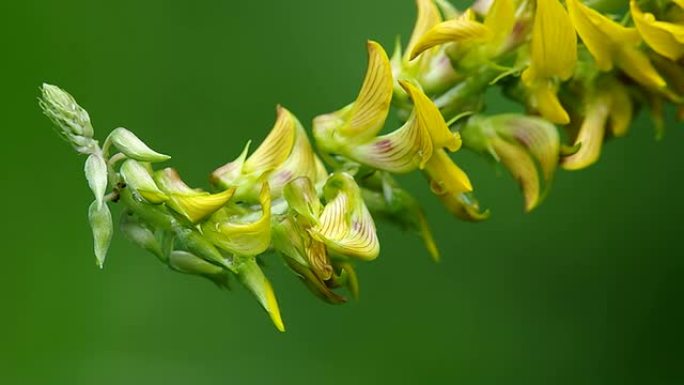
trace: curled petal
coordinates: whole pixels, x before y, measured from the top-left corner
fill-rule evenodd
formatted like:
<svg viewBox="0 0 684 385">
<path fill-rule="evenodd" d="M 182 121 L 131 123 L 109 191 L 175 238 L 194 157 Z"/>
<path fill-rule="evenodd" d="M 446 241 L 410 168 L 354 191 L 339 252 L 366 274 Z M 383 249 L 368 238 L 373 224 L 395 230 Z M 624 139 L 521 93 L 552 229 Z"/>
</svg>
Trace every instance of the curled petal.
<svg viewBox="0 0 684 385">
<path fill-rule="evenodd" d="M 440 148 L 445 147 L 451 152 L 457 151 L 461 145 L 460 134 L 451 132 L 439 110 L 432 100 L 417 87 L 409 82 L 403 81 L 399 81 L 402 88 L 408 93 L 414 104 L 414 112 L 416 116 L 417 123 L 430 134 L 434 148 Z"/>
<path fill-rule="evenodd" d="M 645 13 L 640 10 L 636 2 L 632 0 L 630 4 L 631 15 L 638 30 L 645 41 L 656 52 L 674 61 L 680 59 L 684 54 L 684 26 L 677 24 L 660 21 L 656 20 L 654 15 L 650 13 Z"/>
<path fill-rule="evenodd" d="M 169 208 L 182 215 L 192 223 L 196 223 L 204 219 L 226 205 L 233 195 L 235 191 L 235 187 L 230 188 L 219 193 L 213 194 L 192 189 L 185 184 L 181 179 L 176 170 L 169 168 L 156 172 L 155 179 L 156 183 L 169 198 L 166 203 Z"/>
<path fill-rule="evenodd" d="M 281 106 L 277 106 L 277 119 L 274 126 L 269 134 L 266 138 L 250 157 L 245 162 L 243 168 L 243 173 L 262 175 L 267 172 L 274 170 L 286 160 L 290 153 L 294 144 L 296 128 L 296 121 L 292 114 Z"/>
<path fill-rule="evenodd" d="M 412 53 L 424 35 L 435 26 L 443 21 L 439 11 L 439 10 L 433 0 L 416 0 L 417 8 L 417 17 L 411 37 L 407 46 L 404 61 L 407 62 L 414 57 Z"/>
<path fill-rule="evenodd" d="M 431 137 L 414 112 L 403 126 L 394 132 L 378 137 L 366 144 L 356 146 L 350 149 L 351 157 L 369 166 L 394 173 L 405 173 L 423 167 L 433 154 L 433 146 Z"/>
<path fill-rule="evenodd" d="M 369 64 L 364 82 L 357 98 L 349 112 L 346 123 L 340 129 L 340 134 L 349 137 L 368 138 L 374 136 L 382 127 L 388 114 L 393 91 L 393 82 L 392 71 L 388 56 L 380 44 L 369 40 L 368 45 Z"/>
<path fill-rule="evenodd" d="M 379 253 L 379 242 L 377 238 L 374 222 L 363 201 L 358 187 L 351 176 L 345 173 L 336 173 L 331 176 L 325 186 L 325 194 L 328 201 L 323 210 L 318 225 L 311 229 L 311 233 L 314 238 L 321 241 L 333 252 L 346 256 L 369 260 L 376 258 Z"/>
<path fill-rule="evenodd" d="M 375 136 L 382 128 L 388 115 L 393 91 L 393 78 L 391 66 L 385 50 L 377 42 L 369 41 L 367 45 L 369 60 L 364 81 L 360 91 L 355 101 L 349 105 L 335 112 L 319 116 L 314 119 L 314 133 L 320 144 L 334 150 L 334 143 L 328 143 L 339 135 L 346 141 L 362 142 Z"/>
<path fill-rule="evenodd" d="M 471 193 L 462 193 L 454 194 L 446 193 L 437 196 L 446 209 L 453 215 L 463 220 L 473 222 L 477 222 L 485 220 L 489 218 L 490 214 L 489 210 L 482 210 L 480 207 L 479 202 L 475 199 Z"/>
<path fill-rule="evenodd" d="M 621 137 L 627 134 L 629 127 L 634 115 L 634 106 L 627 89 L 623 84 L 615 80 L 605 87 L 610 99 L 609 126 L 611 134 L 615 137 Z"/>
<path fill-rule="evenodd" d="M 510 172 L 519 184 L 525 199 L 525 210 L 529 212 L 538 205 L 540 196 L 540 182 L 536 167 L 532 159 L 521 146 L 513 144 L 501 139 L 495 137 L 491 139 L 491 144 L 500 161 Z"/>
<path fill-rule="evenodd" d="M 285 185 L 291 181 L 298 177 L 305 177 L 316 182 L 322 181 L 319 176 L 319 171 L 317 161 L 317 157 L 314 153 L 305 131 L 299 121 L 293 115 L 292 117 L 296 124 L 296 128 L 295 141 L 289 156 L 284 162 L 269 175 L 268 182 L 273 196 L 280 196 Z"/>
<path fill-rule="evenodd" d="M 259 302 L 269 315 L 274 325 L 279 331 L 284 332 L 285 328 L 281 316 L 278 304 L 272 287 L 269 281 L 265 276 L 254 259 L 251 258 L 244 261 L 237 269 L 239 279 L 242 284 L 253 293 Z"/>
<path fill-rule="evenodd" d="M 440 23 L 436 25 L 428 31 L 418 40 L 410 54 L 410 60 L 414 59 L 427 50 L 446 43 L 457 42 L 482 42 L 492 39 L 492 32 L 484 25 L 476 21 L 465 18 L 457 18 Z"/>
<path fill-rule="evenodd" d="M 599 158 L 605 134 L 606 125 L 609 114 L 609 102 L 603 98 L 596 98 L 587 105 L 584 121 L 583 121 L 574 144 L 582 143 L 580 149 L 574 154 L 563 158 L 561 163 L 563 168 L 569 170 L 575 170 L 585 168 L 596 162 Z"/>
<path fill-rule="evenodd" d="M 465 192 L 469 192 L 473 190 L 472 185 L 466 173 L 452 161 L 448 154 L 443 150 L 437 150 L 427 163 L 424 171 L 428 177 L 433 192 L 437 195 L 443 195 L 447 194 L 451 195 Z"/>
<path fill-rule="evenodd" d="M 208 220 L 202 223 L 202 230 L 206 237 L 215 245 L 219 248 L 237 255 L 248 256 L 256 256 L 266 251 L 269 247 L 271 235 L 270 227 L 271 211 L 271 198 L 268 184 L 264 183 L 261 190 L 260 196 L 261 212 L 258 219 L 253 219 L 252 215 L 240 216 L 232 216 L 224 209 L 217 212 Z"/>
<path fill-rule="evenodd" d="M 570 117 L 560 102 L 557 95 L 557 85 L 549 79 L 536 80 L 531 83 L 526 82 L 529 92 L 529 102 L 532 107 L 540 113 L 539 114 L 551 122 L 559 124 L 568 124 L 570 121 Z"/>
<path fill-rule="evenodd" d="M 237 184 L 239 179 L 242 174 L 243 167 L 248 154 L 251 141 L 248 141 L 240 155 L 234 160 L 224 165 L 213 171 L 210 177 L 210 182 L 213 184 L 223 188 L 227 188 Z"/>
</svg>

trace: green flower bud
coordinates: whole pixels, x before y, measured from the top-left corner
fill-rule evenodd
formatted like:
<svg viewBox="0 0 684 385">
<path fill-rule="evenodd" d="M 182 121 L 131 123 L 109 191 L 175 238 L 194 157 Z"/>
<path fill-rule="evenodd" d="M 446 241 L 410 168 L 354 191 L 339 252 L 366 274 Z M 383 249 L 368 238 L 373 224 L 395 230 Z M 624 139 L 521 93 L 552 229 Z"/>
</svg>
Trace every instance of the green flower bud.
<svg viewBox="0 0 684 385">
<path fill-rule="evenodd" d="M 167 201 L 169 197 L 159 189 L 156 184 L 147 168 L 137 161 L 132 159 L 129 159 L 124 162 L 121 167 L 120 172 L 127 185 L 138 193 L 143 198 L 149 202 L 154 204 L 158 204 Z"/>
<path fill-rule="evenodd" d="M 113 233 L 113 226 L 111 214 L 107 205 L 105 204 L 99 205 L 96 200 L 89 206 L 89 220 L 93 235 L 94 241 L 94 248 L 97 264 L 101 269 L 103 266 Z"/>
<path fill-rule="evenodd" d="M 133 159 L 145 162 L 161 162 L 170 159 L 170 156 L 159 153 L 150 148 L 134 134 L 130 131 L 124 128 L 118 128 L 112 131 L 107 139 L 107 143 L 113 144 L 117 149 L 130 158 Z"/>
<path fill-rule="evenodd" d="M 106 193 L 108 175 L 107 164 L 99 153 L 93 153 L 87 158 L 84 169 L 89 186 L 95 197 L 98 207 L 102 206 L 105 193 Z"/>
<path fill-rule="evenodd" d="M 41 97 L 39 100 L 39 104 L 44 113 L 56 126 L 58 134 L 78 150 L 83 153 L 87 153 L 89 148 L 95 143 L 92 139 L 93 134 L 93 130 L 89 116 L 86 110 L 79 106 L 75 100 L 70 94 L 56 86 L 48 84 L 43 84 L 41 88 Z"/>
</svg>

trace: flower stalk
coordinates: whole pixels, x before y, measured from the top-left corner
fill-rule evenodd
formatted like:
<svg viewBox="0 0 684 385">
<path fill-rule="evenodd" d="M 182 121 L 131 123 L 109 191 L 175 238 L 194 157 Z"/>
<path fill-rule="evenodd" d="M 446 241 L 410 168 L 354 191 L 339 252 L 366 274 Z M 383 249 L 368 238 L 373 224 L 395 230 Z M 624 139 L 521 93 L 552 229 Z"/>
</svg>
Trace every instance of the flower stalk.
<svg viewBox="0 0 684 385">
<path fill-rule="evenodd" d="M 491 215 L 475 198 L 479 190 L 459 163 L 460 151 L 472 151 L 503 166 L 519 184 L 526 213 L 535 209 L 547 197 L 557 171 L 583 169 L 599 161 L 604 142 L 628 135 L 630 126 L 640 110 L 648 110 L 660 137 L 664 132 L 665 105 L 673 105 L 684 118 L 684 1 L 642 0 L 479 0 L 466 10 L 458 10 L 445 0 L 416 0 L 418 16 L 406 48 L 398 42 L 391 59 L 380 42 L 367 42 L 368 66 L 356 99 L 315 118 L 311 125 L 313 142 L 294 113 L 278 105 L 273 129 L 257 147 L 248 143 L 240 155 L 212 172 L 208 191 L 188 186 L 175 169 L 157 165 L 171 158 L 153 149 L 126 127 L 113 129 L 100 147 L 88 112 L 65 90 L 44 83 L 38 103 L 60 137 L 85 157 L 84 172 L 94 198 L 88 209 L 97 266 L 103 268 L 114 232 L 112 209 L 120 214 L 120 231 L 134 244 L 154 255 L 175 272 L 204 277 L 225 290 L 235 281 L 249 290 L 280 332 L 286 330 L 274 289 L 261 266 L 264 261 L 279 257 L 314 295 L 331 304 L 341 304 L 359 295 L 359 282 L 355 266 L 358 261 L 369 262 L 380 256 L 381 242 L 376 230 L 376 218 L 415 234 L 425 244 L 426 253 L 436 260 L 441 256 L 421 202 L 400 184 L 395 176 L 417 172 L 427 180 L 427 187 L 450 214 L 466 221 L 483 221 Z M 520 105 L 520 109 L 498 114 L 488 114 L 486 94 L 495 88 Z M 393 107 L 401 120 L 399 127 L 388 127 L 387 120 Z"/>
</svg>

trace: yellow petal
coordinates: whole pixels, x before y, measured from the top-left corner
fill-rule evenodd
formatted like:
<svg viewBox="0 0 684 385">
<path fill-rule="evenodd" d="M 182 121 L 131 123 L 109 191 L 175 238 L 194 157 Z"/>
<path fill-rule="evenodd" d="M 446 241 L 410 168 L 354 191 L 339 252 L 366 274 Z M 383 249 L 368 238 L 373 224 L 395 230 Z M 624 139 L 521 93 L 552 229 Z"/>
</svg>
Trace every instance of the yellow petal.
<svg viewBox="0 0 684 385">
<path fill-rule="evenodd" d="M 616 137 L 621 137 L 627 134 L 630 124 L 631 124 L 634 112 L 634 107 L 627 88 L 620 81 L 614 81 L 606 86 L 606 91 L 609 95 L 611 99 L 610 104 L 609 121 L 609 125 L 612 135 Z"/>
<path fill-rule="evenodd" d="M 494 0 L 484 20 L 484 25 L 494 33 L 492 41 L 493 45 L 499 45 L 504 42 L 505 39 L 509 37 L 515 24 L 515 5 L 513 0 Z"/>
<path fill-rule="evenodd" d="M 428 131 L 434 148 L 441 148 L 445 147 L 451 152 L 457 151 L 461 146 L 461 139 L 459 134 L 451 132 L 439 110 L 430 98 L 425 95 L 419 88 L 407 81 L 399 81 L 402 88 L 408 93 L 414 104 L 414 110 L 418 124 Z"/>
<path fill-rule="evenodd" d="M 684 8 L 684 0 L 673 0 L 673 2 L 679 6 L 679 7 Z"/>
<path fill-rule="evenodd" d="M 203 232 L 206 238 L 219 248 L 237 255 L 248 256 L 256 256 L 266 251 L 270 244 L 270 238 L 271 200 L 270 191 L 267 183 L 263 183 L 260 195 L 261 213 L 259 219 L 253 219 L 253 216 L 241 217 L 232 216 L 228 213 L 224 211 L 218 211 L 207 221 L 203 222 L 201 226 Z"/>
<path fill-rule="evenodd" d="M 235 187 L 230 188 L 220 193 L 214 194 L 192 189 L 185 184 L 180 177 L 175 169 L 169 168 L 155 172 L 154 180 L 163 192 L 169 196 L 169 200 L 166 203 L 169 208 L 182 215 L 192 223 L 196 223 L 207 217 L 226 205 L 233 195 L 235 191 Z"/>
<path fill-rule="evenodd" d="M 433 149 L 432 139 L 429 133 L 421 123 L 415 111 L 402 127 L 388 134 L 378 137 L 366 144 L 355 146 L 350 149 L 350 157 L 368 166 L 393 173 L 404 173 L 412 171 L 418 168 L 423 168 L 425 164 L 432 155 Z"/>
<path fill-rule="evenodd" d="M 684 54 L 684 26 L 680 25 L 656 20 L 654 15 L 650 13 L 644 13 L 639 8 L 635 0 L 630 1 L 630 9 L 633 20 L 642 37 L 651 48 L 658 53 L 674 61 L 680 59 Z"/>
<path fill-rule="evenodd" d="M 555 77 L 565 80 L 572 76 L 577 59 L 577 43 L 576 33 L 569 16 L 564 8 L 558 0 L 538 0 L 532 33 L 531 50 L 531 64 L 528 70 L 534 73 L 536 78 L 545 79 Z"/>
<path fill-rule="evenodd" d="M 410 60 L 413 60 L 423 52 L 429 49 L 446 43 L 457 42 L 479 42 L 490 40 L 493 35 L 491 31 L 481 23 L 464 18 L 460 18 L 450 20 L 437 24 L 423 35 L 416 43 L 412 51 L 410 51 Z"/>
<path fill-rule="evenodd" d="M 346 123 L 339 130 L 342 135 L 349 137 L 362 139 L 371 137 L 381 130 L 389 111 L 393 90 L 393 82 L 392 71 L 388 56 L 382 46 L 376 42 L 369 40 L 368 45 L 369 62 L 365 78 L 361 89 L 355 101 L 346 118 Z"/>
<path fill-rule="evenodd" d="M 254 259 L 251 258 L 243 262 L 238 268 L 238 276 L 242 284 L 252 292 L 263 307 L 268 313 L 274 325 L 279 331 L 284 332 L 285 328 L 281 316 L 278 304 L 272 286 Z"/>
<path fill-rule="evenodd" d="M 427 163 L 425 168 L 425 172 L 430 182 L 432 191 L 438 195 L 443 195 L 447 194 L 452 195 L 472 191 L 473 187 L 466 173 L 454 163 L 445 151 L 440 149 L 435 151 L 433 155 Z"/>
<path fill-rule="evenodd" d="M 513 144 L 501 139 L 494 137 L 491 141 L 492 148 L 496 153 L 500 161 L 510 172 L 519 184 L 525 199 L 525 210 L 529 212 L 538 205 L 540 196 L 540 182 L 536 167 L 532 159 L 521 146 Z"/>
<path fill-rule="evenodd" d="M 636 47 L 629 47 L 619 52 L 616 58 L 616 62 L 618 65 L 626 74 L 637 82 L 647 87 L 656 88 L 662 88 L 667 86 L 665 80 L 661 77 L 653 66 L 647 55 Z"/>
<path fill-rule="evenodd" d="M 284 189 L 283 195 L 288 204 L 289 208 L 291 209 L 299 215 L 307 219 L 309 223 L 314 224 L 318 222 L 318 218 L 322 209 L 322 206 L 318 197 L 315 187 L 309 178 L 305 177 L 298 177 L 287 184 Z"/>
<path fill-rule="evenodd" d="M 310 179 L 315 183 L 319 183 L 319 171 L 314 152 L 304 129 L 298 119 L 287 110 L 282 107 L 283 113 L 289 114 L 294 122 L 296 127 L 295 134 L 295 140 L 288 158 L 279 166 L 269 174 L 268 180 L 272 196 L 277 197 L 281 195 L 282 190 L 287 183 L 298 177 L 305 177 Z"/>
<path fill-rule="evenodd" d="M 609 115 L 609 102 L 602 98 L 597 98 L 588 105 L 584 120 L 580 128 L 575 144 L 581 143 L 580 149 L 574 154 L 564 158 L 561 163 L 563 168 L 567 170 L 576 170 L 588 167 L 594 163 L 599 159 L 602 146 L 605 134 L 606 123 Z"/>
<path fill-rule="evenodd" d="M 586 46 L 596 61 L 600 70 L 607 71 L 613 68 L 614 62 L 613 56 L 621 47 L 636 46 L 640 40 L 638 33 L 634 28 L 628 28 L 624 27 L 598 12 L 583 4 L 578 0 L 566 0 L 568 12 L 574 26 Z"/>
<path fill-rule="evenodd" d="M 319 220 L 319 225 L 311 229 L 311 233 L 314 238 L 326 244 L 331 252 L 347 256 L 368 260 L 372 260 L 378 256 L 380 248 L 373 219 L 363 201 L 360 191 L 353 178 L 347 173 L 336 173 L 331 176 L 326 184 L 324 191 L 328 202 L 325 206 Z"/>
<path fill-rule="evenodd" d="M 278 106 L 277 111 L 277 119 L 274 126 L 269 134 L 263 142 L 247 160 L 244 164 L 243 169 L 243 173 L 253 173 L 261 175 L 274 169 L 281 165 L 287 158 L 291 152 L 295 137 L 296 123 L 292 115 L 284 108 Z"/>
<path fill-rule="evenodd" d="M 531 107 L 538 111 L 540 115 L 551 122 L 558 124 L 568 124 L 570 121 L 570 117 L 560 102 L 557 95 L 557 86 L 550 80 L 537 80 L 528 86 L 530 94 L 529 95 L 530 99 L 529 100 Z"/>
<path fill-rule="evenodd" d="M 448 194 L 438 195 L 438 198 L 447 210 L 453 215 L 465 221 L 476 222 L 482 221 L 489 218 L 490 214 L 489 210 L 482 211 L 477 200 L 474 199 L 470 193 Z"/>
<path fill-rule="evenodd" d="M 417 8 L 417 19 L 410 39 L 406 48 L 406 52 L 403 60 L 407 63 L 410 59 L 409 55 L 411 55 L 414 49 L 423 36 L 431 29 L 442 21 L 442 18 L 438 9 L 433 0 L 416 0 Z"/>
</svg>

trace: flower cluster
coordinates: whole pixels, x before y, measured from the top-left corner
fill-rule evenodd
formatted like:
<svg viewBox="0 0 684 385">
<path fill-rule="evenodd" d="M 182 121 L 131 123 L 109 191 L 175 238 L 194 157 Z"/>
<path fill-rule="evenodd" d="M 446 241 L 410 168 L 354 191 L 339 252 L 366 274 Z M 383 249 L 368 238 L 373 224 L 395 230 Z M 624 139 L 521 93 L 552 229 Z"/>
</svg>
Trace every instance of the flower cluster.
<svg viewBox="0 0 684 385">
<path fill-rule="evenodd" d="M 430 256 L 440 257 L 422 208 L 411 194 L 400 186 L 394 175 L 418 171 L 425 176 L 430 189 L 452 215 L 468 221 L 482 221 L 490 215 L 476 200 L 474 185 L 451 155 L 465 148 L 498 162 L 520 183 L 526 212 L 538 206 L 548 191 L 558 167 L 568 170 L 582 169 L 598 161 L 604 141 L 625 135 L 638 110 L 649 110 L 658 136 L 663 135 L 665 105 L 672 104 L 684 119 L 684 1 L 678 0 L 585 0 L 480 0 L 464 11 L 457 10 L 445 0 L 417 0 L 418 18 L 406 47 L 398 43 L 391 59 L 379 42 L 368 41 L 368 68 L 356 100 L 335 111 L 317 116 L 312 123 L 314 146 L 301 122 L 286 108 L 278 106 L 275 125 L 261 144 L 250 153 L 250 142 L 238 157 L 211 173 L 212 190 L 206 191 L 188 186 L 174 169 L 153 167 L 170 158 L 153 150 L 127 128 L 114 129 L 100 147 L 87 112 L 68 93 L 53 85 L 43 85 L 40 105 L 65 140 L 86 157 L 84 173 L 95 198 L 89 209 L 97 264 L 102 268 L 114 230 L 110 204 L 121 203 L 120 229 L 126 237 L 175 271 L 205 277 L 224 289 L 235 279 L 252 292 L 280 331 L 284 326 L 273 288 L 259 265 L 261 260 L 275 253 L 321 299 L 334 304 L 346 302 L 342 288 L 356 298 L 359 288 L 354 262 L 374 260 L 381 252 L 374 219 L 380 218 L 420 235 Z M 485 93 L 495 87 L 521 106 L 520 110 L 496 115 L 486 115 Z M 392 129 L 386 122 L 392 107 L 403 123 Z"/>
</svg>

